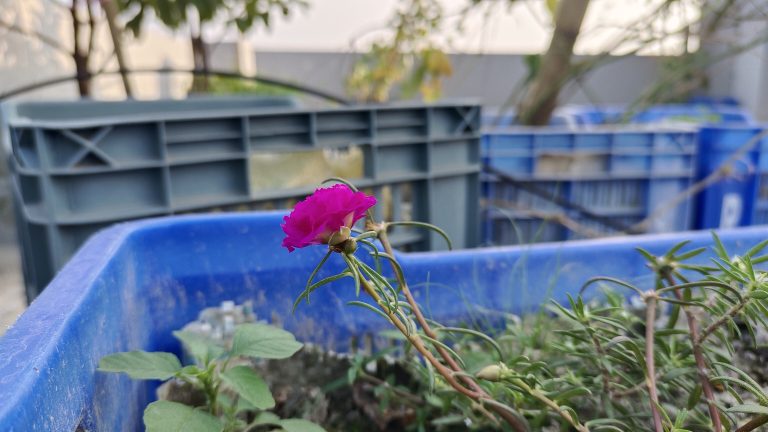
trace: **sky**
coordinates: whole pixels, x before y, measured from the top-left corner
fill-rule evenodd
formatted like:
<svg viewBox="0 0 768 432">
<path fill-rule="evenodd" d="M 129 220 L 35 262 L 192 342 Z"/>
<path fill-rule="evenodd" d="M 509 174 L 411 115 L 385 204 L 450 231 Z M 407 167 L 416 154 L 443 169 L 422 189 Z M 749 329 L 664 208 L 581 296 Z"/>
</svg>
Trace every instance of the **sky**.
<svg viewBox="0 0 768 432">
<path fill-rule="evenodd" d="M 395 10 L 404 0 L 309 0 L 309 7 L 286 20 L 278 19 L 270 30 L 258 29 L 246 36 L 256 49 L 274 51 L 335 51 L 364 50 L 373 40 L 388 35 L 388 25 Z M 537 53 L 545 50 L 551 36 L 551 17 L 542 0 L 518 0 L 511 5 L 505 0 L 488 1 L 493 8 L 487 15 L 480 10 L 463 17 L 460 13 L 470 0 L 440 0 L 448 19 L 444 31 L 436 37 L 449 51 L 479 53 Z M 592 0 L 576 50 L 580 54 L 601 52 L 615 40 L 622 28 L 656 7 L 662 0 Z M 682 1 L 688 5 L 674 12 L 663 22 L 658 22 L 655 28 L 679 28 L 682 21 L 696 16 L 697 11 L 692 6 L 693 1 Z M 643 54 L 660 54 L 681 49 L 681 41 L 673 39 L 664 46 L 654 46 L 644 50 Z M 231 40 L 236 37 L 234 32 L 225 33 L 213 31 L 212 40 Z M 465 19 L 466 32 L 459 34 L 454 30 L 459 19 Z"/>
</svg>

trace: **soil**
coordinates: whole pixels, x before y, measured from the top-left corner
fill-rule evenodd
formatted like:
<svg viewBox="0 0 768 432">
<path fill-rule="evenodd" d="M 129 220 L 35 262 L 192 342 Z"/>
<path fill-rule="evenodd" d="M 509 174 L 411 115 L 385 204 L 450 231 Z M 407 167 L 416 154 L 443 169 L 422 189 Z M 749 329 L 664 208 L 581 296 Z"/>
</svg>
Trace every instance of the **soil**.
<svg viewBox="0 0 768 432">
<path fill-rule="evenodd" d="M 303 418 L 321 425 L 329 432 L 345 432 L 364 431 L 397 432 L 402 431 L 414 420 L 415 411 L 407 405 L 394 400 L 385 406 L 376 392 L 377 383 L 358 380 L 351 387 L 346 380 L 348 371 L 353 364 L 351 356 L 326 352 L 311 346 L 307 346 L 288 360 L 271 360 L 254 362 L 250 364 L 268 384 L 276 401 L 276 406 L 272 411 L 282 418 Z M 178 381 L 170 381 L 160 386 L 158 397 L 195 406 L 205 405 L 204 394 Z M 403 384 L 415 385 L 407 371 L 396 363 L 382 360 L 365 367 L 373 380 L 394 377 Z"/>
</svg>

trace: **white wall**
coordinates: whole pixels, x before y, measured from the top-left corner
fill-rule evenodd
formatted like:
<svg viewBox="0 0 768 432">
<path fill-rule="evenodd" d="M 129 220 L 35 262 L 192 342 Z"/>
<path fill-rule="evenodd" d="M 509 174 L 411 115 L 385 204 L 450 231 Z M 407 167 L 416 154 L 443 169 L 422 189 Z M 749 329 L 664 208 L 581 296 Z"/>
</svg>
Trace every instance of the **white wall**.
<svg viewBox="0 0 768 432">
<path fill-rule="evenodd" d="M 75 75 L 75 67 L 69 55 L 36 39 L 0 28 L 0 94 L 22 86 L 36 83 L 54 78 Z M 129 35 L 124 36 L 127 51 L 128 67 L 133 69 L 170 67 L 192 69 L 192 57 L 188 39 L 181 31 L 176 34 L 156 26 L 148 26 L 138 40 Z M 71 21 L 68 11 L 53 5 L 49 0 L 0 0 L 0 18 L 5 22 L 11 22 L 28 32 L 37 32 L 57 41 L 67 52 L 73 49 Z M 138 99 L 151 99 L 161 97 L 184 98 L 192 77 L 180 75 L 137 74 L 130 77 Z M 119 75 L 106 75 L 94 79 L 92 85 L 92 96 L 99 99 L 121 99 L 125 97 Z M 104 64 L 112 53 L 112 43 L 106 22 L 102 20 L 97 26 L 94 51 L 91 63 L 93 71 Z M 76 83 L 72 81 L 24 94 L 23 99 L 70 99 L 78 97 Z M 107 62 L 107 69 L 117 70 L 117 61 L 113 58 Z"/>
</svg>

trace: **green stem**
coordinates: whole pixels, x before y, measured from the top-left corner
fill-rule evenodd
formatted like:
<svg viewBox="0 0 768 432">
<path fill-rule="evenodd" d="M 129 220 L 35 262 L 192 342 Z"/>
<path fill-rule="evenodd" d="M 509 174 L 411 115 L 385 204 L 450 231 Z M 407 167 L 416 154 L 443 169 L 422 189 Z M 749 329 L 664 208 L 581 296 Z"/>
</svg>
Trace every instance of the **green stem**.
<svg viewBox="0 0 768 432">
<path fill-rule="evenodd" d="M 538 390 L 529 386 L 522 380 L 518 378 L 513 378 L 508 380 L 513 384 L 521 388 L 536 399 L 545 404 L 548 408 L 556 413 L 578 431 L 581 432 L 589 432 L 589 428 L 572 417 L 568 411 L 563 409 L 554 401 L 549 398 Z"/>
<path fill-rule="evenodd" d="M 647 384 L 651 401 L 650 403 L 654 426 L 656 432 L 663 432 L 663 426 L 660 412 L 658 407 L 659 401 L 657 390 L 656 381 L 654 346 L 654 337 L 656 314 L 657 297 L 654 292 L 645 296 L 646 306 L 646 345 L 645 350 L 647 374 L 646 379 Z"/>
</svg>

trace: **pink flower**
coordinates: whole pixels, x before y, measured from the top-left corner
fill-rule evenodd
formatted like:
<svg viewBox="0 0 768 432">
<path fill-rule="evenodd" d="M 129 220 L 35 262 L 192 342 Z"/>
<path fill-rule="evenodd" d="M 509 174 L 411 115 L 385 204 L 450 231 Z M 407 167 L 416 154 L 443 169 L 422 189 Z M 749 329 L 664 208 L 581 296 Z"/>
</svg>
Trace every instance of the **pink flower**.
<svg viewBox="0 0 768 432">
<path fill-rule="evenodd" d="M 361 192 L 355 192 L 345 185 L 337 184 L 327 188 L 319 188 L 304 200 L 298 203 L 290 214 L 284 217 L 281 227 L 286 235 L 281 245 L 291 252 L 295 249 L 312 245 L 327 244 L 332 234 L 338 232 L 343 227 L 350 227 L 358 220 L 362 218 L 367 210 L 376 204 L 376 199 Z"/>
</svg>

